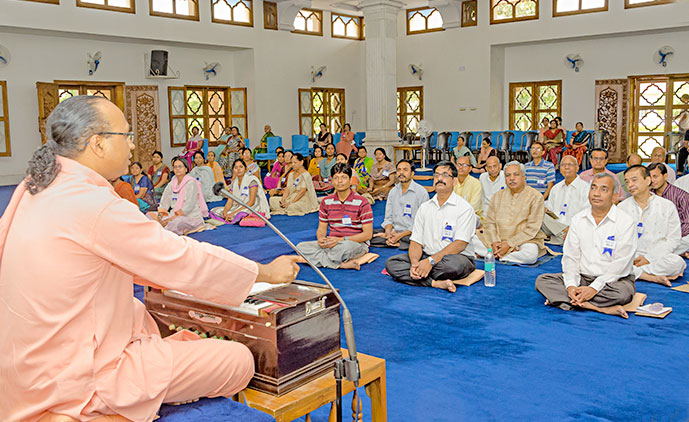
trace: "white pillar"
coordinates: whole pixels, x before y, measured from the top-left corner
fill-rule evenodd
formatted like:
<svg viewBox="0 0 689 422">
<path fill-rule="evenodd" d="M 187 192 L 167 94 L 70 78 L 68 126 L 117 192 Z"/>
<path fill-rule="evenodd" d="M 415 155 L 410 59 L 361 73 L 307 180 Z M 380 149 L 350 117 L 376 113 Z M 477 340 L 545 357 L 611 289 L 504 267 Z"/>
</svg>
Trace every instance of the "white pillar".
<svg viewBox="0 0 689 422">
<path fill-rule="evenodd" d="M 396 101 L 397 83 L 396 70 L 397 16 L 404 4 L 394 0 L 360 0 L 359 7 L 363 12 L 365 25 L 366 75 L 366 144 L 368 149 L 379 147 L 384 147 L 391 152 L 392 146 L 397 142 Z"/>
</svg>

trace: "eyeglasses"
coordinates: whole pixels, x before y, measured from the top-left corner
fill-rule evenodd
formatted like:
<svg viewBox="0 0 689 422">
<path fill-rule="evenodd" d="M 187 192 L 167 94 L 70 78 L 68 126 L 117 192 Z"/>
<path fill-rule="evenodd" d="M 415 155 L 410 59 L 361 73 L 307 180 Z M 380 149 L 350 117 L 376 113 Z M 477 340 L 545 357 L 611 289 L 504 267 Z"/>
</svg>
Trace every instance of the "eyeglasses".
<svg viewBox="0 0 689 422">
<path fill-rule="evenodd" d="M 122 135 L 127 137 L 131 140 L 133 141 L 134 139 L 135 133 L 133 132 L 99 132 L 101 133 L 97 133 L 97 135 Z"/>
<path fill-rule="evenodd" d="M 471 166 L 470 164 L 463 163 L 459 164 L 458 162 L 457 167 L 462 168 L 472 167 Z"/>
<path fill-rule="evenodd" d="M 433 176 L 435 178 L 452 178 L 453 176 L 451 174 L 447 173 L 434 173 Z"/>
<path fill-rule="evenodd" d="M 591 160 L 594 161 L 603 161 L 607 159 L 606 157 L 592 157 Z"/>
<path fill-rule="evenodd" d="M 563 163 L 559 166 L 564 167 L 574 167 L 578 166 L 578 164 L 570 163 Z"/>
</svg>

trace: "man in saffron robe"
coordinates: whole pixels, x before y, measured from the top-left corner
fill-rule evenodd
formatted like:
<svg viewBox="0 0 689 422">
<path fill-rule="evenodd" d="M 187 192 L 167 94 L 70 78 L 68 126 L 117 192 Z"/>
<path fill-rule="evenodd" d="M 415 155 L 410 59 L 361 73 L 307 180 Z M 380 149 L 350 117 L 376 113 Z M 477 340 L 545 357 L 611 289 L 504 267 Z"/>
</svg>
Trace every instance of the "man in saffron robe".
<svg viewBox="0 0 689 422">
<path fill-rule="evenodd" d="M 78 96 L 62 102 L 50 116 L 46 125 L 50 141 L 36 151 L 29 164 L 28 178 L 18 185 L 0 222 L 0 322 L 9 329 L 0 331 L 0 421 L 75 420 L 80 421 L 103 420 L 109 415 L 120 415 L 115 420 L 152 421 L 162 403 L 186 401 L 200 397 L 231 396 L 247 385 L 255 370 L 250 350 L 239 343 L 202 338 L 191 332 L 181 332 L 164 339 L 142 303 L 132 297 L 133 278 L 145 285 L 178 290 L 209 301 L 230 305 L 241 305 L 255 281 L 292 282 L 299 271 L 293 257 L 281 257 L 266 265 L 257 264 L 225 249 L 171 233 L 139 212 L 138 207 L 118 197 L 109 182 L 126 172 L 134 145 L 128 123 L 120 110 L 107 100 L 97 97 Z"/>
</svg>

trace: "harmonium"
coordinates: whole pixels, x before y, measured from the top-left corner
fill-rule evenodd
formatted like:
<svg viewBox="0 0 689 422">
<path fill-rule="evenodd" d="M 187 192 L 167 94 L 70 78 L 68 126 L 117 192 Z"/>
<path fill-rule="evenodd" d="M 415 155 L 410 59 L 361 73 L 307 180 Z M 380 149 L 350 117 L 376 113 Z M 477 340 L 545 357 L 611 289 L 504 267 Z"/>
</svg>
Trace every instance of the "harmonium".
<svg viewBox="0 0 689 422">
<path fill-rule="evenodd" d="M 333 369 L 335 361 L 341 357 L 340 346 L 340 305 L 332 291 L 324 285 L 302 281 L 296 281 L 286 285 L 274 285 L 266 283 L 257 283 L 243 304 L 237 307 L 218 304 L 199 299 L 174 290 L 162 290 L 147 288 L 145 295 L 146 307 L 157 323 L 163 337 L 182 330 L 190 330 L 204 337 L 241 342 L 252 351 L 255 362 L 255 375 L 249 387 L 278 396 L 293 390 Z"/>
</svg>

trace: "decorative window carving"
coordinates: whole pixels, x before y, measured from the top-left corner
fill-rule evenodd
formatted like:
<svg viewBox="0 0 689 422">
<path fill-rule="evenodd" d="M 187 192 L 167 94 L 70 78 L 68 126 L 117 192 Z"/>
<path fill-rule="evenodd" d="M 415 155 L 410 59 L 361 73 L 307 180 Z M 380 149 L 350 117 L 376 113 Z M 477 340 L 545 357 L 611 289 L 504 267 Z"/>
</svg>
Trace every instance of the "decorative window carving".
<svg viewBox="0 0 689 422">
<path fill-rule="evenodd" d="M 608 0 L 553 0 L 553 16 L 566 16 L 570 15 L 588 13 L 606 11 L 608 10 Z"/>
<path fill-rule="evenodd" d="M 538 19 L 539 15 L 539 7 L 538 0 L 491 0 L 491 11 L 490 22 L 491 24 L 512 22 L 526 20 Z"/>
<path fill-rule="evenodd" d="M 9 127 L 9 117 L 7 93 L 7 81 L 0 81 L 0 157 L 7 157 L 11 156 L 10 132 Z"/>
<path fill-rule="evenodd" d="M 253 0 L 212 0 L 212 22 L 219 23 L 224 23 L 245 26 L 253 26 Z"/>
<path fill-rule="evenodd" d="M 414 34 L 441 31 L 444 29 L 442 28 L 443 22 L 440 12 L 436 8 L 424 7 L 407 10 L 407 35 Z"/>
<path fill-rule="evenodd" d="M 197 0 L 149 0 L 150 10 L 150 15 L 153 16 L 169 17 L 174 18 L 199 21 L 198 4 Z"/>
<path fill-rule="evenodd" d="M 311 89 L 299 89 L 299 122 L 300 134 L 306 135 L 310 138 L 314 137 L 320 130 L 320 124 L 325 123 L 331 133 L 340 133 L 345 123 L 345 90 L 336 88 L 313 88 Z"/>
<path fill-rule="evenodd" d="M 363 34 L 363 17 L 341 14 L 331 13 L 331 37 L 336 38 L 345 38 L 357 40 L 361 40 L 364 39 Z"/>
<path fill-rule="evenodd" d="M 417 86 L 415 87 L 403 87 L 397 88 L 397 123 L 399 132 L 403 136 L 407 133 L 417 134 L 419 122 L 423 119 L 423 86 Z"/>
<path fill-rule="evenodd" d="M 264 29 L 278 30 L 278 26 L 277 3 L 267 1 L 263 1 Z"/>
<path fill-rule="evenodd" d="M 466 27 L 477 26 L 477 0 L 468 0 L 462 2 L 461 7 L 461 26 Z"/>
<path fill-rule="evenodd" d="M 79 7 L 93 8 L 97 9 L 115 11 L 130 13 L 135 13 L 135 0 L 76 0 L 76 5 Z"/>
<path fill-rule="evenodd" d="M 561 81 L 543 81 L 541 82 L 510 83 L 510 101 L 509 105 L 510 109 L 510 130 L 519 130 L 524 131 L 539 129 L 539 122 L 544 118 L 551 120 L 556 117 L 561 115 L 562 96 Z"/>
<path fill-rule="evenodd" d="M 625 9 L 631 8 L 648 6 L 666 4 L 674 3 L 676 0 L 625 0 Z"/>
<path fill-rule="evenodd" d="M 301 9 L 297 14 L 294 21 L 294 33 L 298 33 L 321 36 L 323 35 L 322 22 L 323 21 L 322 17 L 323 13 L 319 10 L 309 9 Z"/>
</svg>

